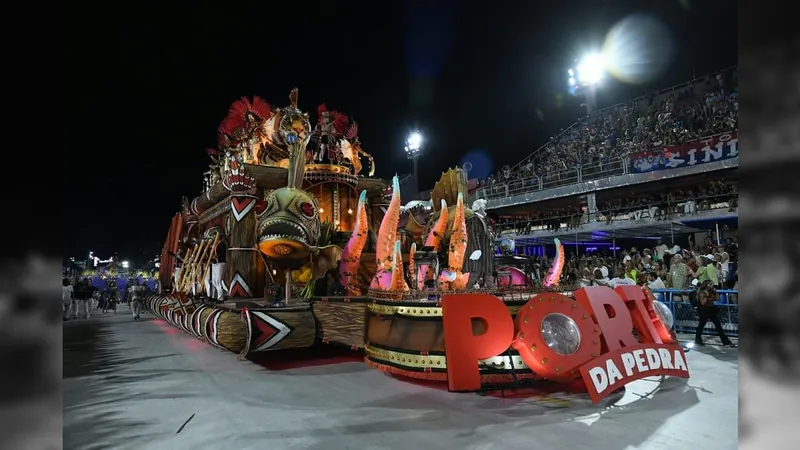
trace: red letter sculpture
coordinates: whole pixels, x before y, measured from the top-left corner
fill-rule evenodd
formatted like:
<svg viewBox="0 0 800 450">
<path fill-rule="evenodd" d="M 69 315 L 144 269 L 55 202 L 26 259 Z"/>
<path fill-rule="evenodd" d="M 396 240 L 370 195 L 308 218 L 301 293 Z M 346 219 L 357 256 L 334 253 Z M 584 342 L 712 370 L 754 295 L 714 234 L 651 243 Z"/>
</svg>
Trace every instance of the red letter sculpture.
<svg viewBox="0 0 800 450">
<path fill-rule="evenodd" d="M 486 294 L 471 294 L 469 295 L 444 295 L 441 300 L 449 391 L 473 391 L 481 388 L 481 380 L 478 365 L 479 360 L 493 357 L 507 350 L 514 335 L 514 325 L 506 306 L 501 300 L 494 296 Z M 472 319 L 477 319 L 483 323 L 484 333 L 477 336 L 473 333 Z"/>
<path fill-rule="evenodd" d="M 634 325 L 640 335 L 641 343 L 674 344 L 675 341 L 666 325 L 661 321 L 654 308 L 652 294 L 649 297 L 642 288 L 637 286 L 620 286 L 614 289 L 627 304 Z"/>
<path fill-rule="evenodd" d="M 603 349 L 603 353 L 638 344 L 632 333 L 633 329 L 633 323 L 625 303 L 615 291 L 608 287 L 596 286 L 582 288 L 576 291 L 574 295 L 579 304 L 588 310 L 593 312 L 594 318 L 603 331 L 604 335 L 604 342 L 607 347 Z"/>
<path fill-rule="evenodd" d="M 516 320 L 518 332 L 512 346 L 519 351 L 521 357 L 532 370 L 543 377 L 556 381 L 570 381 L 579 377 L 578 367 L 601 354 L 601 331 L 587 311 L 571 298 L 559 293 L 543 293 L 535 296 L 519 310 Z M 543 334 L 543 323 L 545 318 L 552 314 L 566 316 L 574 321 L 580 333 L 578 348 L 570 354 L 559 354 L 548 345 Z"/>
</svg>

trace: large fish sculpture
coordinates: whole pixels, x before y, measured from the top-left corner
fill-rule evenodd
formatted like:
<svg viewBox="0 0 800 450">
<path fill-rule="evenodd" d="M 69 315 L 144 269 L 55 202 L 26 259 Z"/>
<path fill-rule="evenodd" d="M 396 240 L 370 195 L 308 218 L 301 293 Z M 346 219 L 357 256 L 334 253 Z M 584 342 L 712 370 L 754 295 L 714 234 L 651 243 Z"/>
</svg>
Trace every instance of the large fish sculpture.
<svg viewBox="0 0 800 450">
<path fill-rule="evenodd" d="M 313 274 L 311 279 L 317 279 L 323 276 L 327 270 L 338 265 L 342 250 L 337 246 L 316 247 L 321 233 L 321 223 L 318 203 L 312 195 L 302 189 L 305 166 L 305 148 L 308 143 L 310 126 L 307 115 L 296 108 L 296 94 L 293 90 L 292 105 L 284 109 L 281 115 L 280 130 L 283 140 L 289 143 L 288 178 L 287 186 L 274 190 L 268 194 L 262 211 L 259 215 L 258 230 L 258 248 L 270 261 L 281 267 L 296 269 L 310 262 Z"/>
<path fill-rule="evenodd" d="M 358 296 L 362 294 L 358 275 L 361 255 L 367 241 L 369 232 L 368 223 L 368 219 L 366 211 L 366 191 L 362 191 L 360 195 L 357 207 L 355 224 L 351 235 L 343 250 L 342 258 L 339 267 L 340 281 L 349 296 Z"/>
</svg>

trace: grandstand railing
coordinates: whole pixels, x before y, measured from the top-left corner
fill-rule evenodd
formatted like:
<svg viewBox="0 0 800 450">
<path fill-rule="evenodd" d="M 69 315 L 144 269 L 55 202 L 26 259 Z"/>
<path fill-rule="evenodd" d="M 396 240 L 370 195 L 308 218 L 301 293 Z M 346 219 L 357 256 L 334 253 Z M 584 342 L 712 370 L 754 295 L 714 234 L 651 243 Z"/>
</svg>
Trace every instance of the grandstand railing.
<svg viewBox="0 0 800 450">
<path fill-rule="evenodd" d="M 737 208 L 734 200 L 738 201 L 738 192 L 700 196 L 692 198 L 674 199 L 667 206 L 673 209 L 662 216 L 661 202 L 618 208 L 604 211 L 600 210 L 596 213 L 596 222 L 613 222 L 633 220 L 656 219 L 658 217 L 651 217 L 651 213 L 655 213 L 664 220 L 670 220 L 681 217 L 688 217 L 702 211 L 712 210 L 733 209 Z M 587 212 L 580 215 L 576 214 L 564 216 L 547 217 L 503 223 L 496 223 L 494 227 L 499 238 L 511 234 L 525 235 L 538 231 L 546 231 L 552 228 L 550 224 L 559 223 L 558 229 L 575 229 L 590 222 L 589 213 Z M 687 212 L 686 203 L 693 199 L 695 204 L 694 208 L 689 207 Z M 703 207 L 704 202 L 708 202 L 708 208 Z"/>
<path fill-rule="evenodd" d="M 497 183 L 478 188 L 478 197 L 487 199 L 508 197 L 529 192 L 545 190 L 560 186 L 576 184 L 581 182 L 621 175 L 628 173 L 629 165 L 627 158 L 614 158 L 600 163 L 593 163 L 565 170 L 549 173 L 543 176 L 537 176 L 527 179 L 517 179 L 502 183 Z"/>
<path fill-rule="evenodd" d="M 689 300 L 691 290 L 671 289 L 654 289 L 653 292 L 657 299 L 670 308 L 674 319 L 673 328 L 676 332 L 695 333 L 699 323 L 699 319 L 696 309 Z M 728 336 L 738 337 L 738 290 L 717 290 L 721 300 L 715 303 L 723 329 Z M 713 324 L 709 321 L 702 331 L 702 335 L 717 335 Z"/>
<path fill-rule="evenodd" d="M 652 97 L 655 98 L 679 90 L 684 89 L 692 85 L 704 80 L 708 77 L 715 77 L 720 74 L 731 72 L 737 69 L 739 66 L 732 66 L 716 72 L 701 76 L 685 82 L 651 93 L 640 96 L 630 100 L 602 108 L 593 114 L 600 115 L 629 104 L 634 104 Z M 549 145 L 549 142 L 536 149 L 511 168 L 515 170 L 523 165 L 529 163 L 531 158 Z M 584 116 L 579 119 L 568 127 L 551 138 L 556 140 L 565 134 L 574 127 L 583 123 L 589 116 Z"/>
</svg>

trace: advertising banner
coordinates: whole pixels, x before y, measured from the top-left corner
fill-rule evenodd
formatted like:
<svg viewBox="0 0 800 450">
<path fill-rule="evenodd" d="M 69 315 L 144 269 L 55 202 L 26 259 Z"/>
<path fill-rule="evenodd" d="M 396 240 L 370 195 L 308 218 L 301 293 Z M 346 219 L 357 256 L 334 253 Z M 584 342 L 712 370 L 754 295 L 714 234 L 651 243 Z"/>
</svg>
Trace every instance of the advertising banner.
<svg viewBox="0 0 800 450">
<path fill-rule="evenodd" d="M 718 135 L 687 144 L 663 147 L 663 149 L 631 153 L 630 157 L 633 171 L 639 173 L 693 166 L 710 162 L 733 158 L 738 156 L 738 132 L 732 132 Z"/>
</svg>

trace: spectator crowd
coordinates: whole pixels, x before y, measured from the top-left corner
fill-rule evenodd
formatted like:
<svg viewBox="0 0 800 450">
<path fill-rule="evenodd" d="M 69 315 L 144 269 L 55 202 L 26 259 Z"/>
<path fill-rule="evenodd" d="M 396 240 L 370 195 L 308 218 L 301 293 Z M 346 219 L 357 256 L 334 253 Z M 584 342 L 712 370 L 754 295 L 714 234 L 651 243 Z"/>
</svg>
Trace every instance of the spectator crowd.
<svg viewBox="0 0 800 450">
<path fill-rule="evenodd" d="M 681 216 L 690 215 L 720 207 L 725 207 L 732 213 L 738 206 L 738 184 L 734 181 L 714 180 L 692 188 L 665 189 L 660 195 L 644 195 L 623 197 L 598 203 L 597 220 L 609 223 L 615 220 L 644 220 L 655 221 L 668 220 Z M 564 226 L 566 230 L 574 229 L 589 222 L 589 215 L 587 207 L 577 204 L 537 211 L 529 214 L 501 217 L 494 220 L 494 228 L 496 233 L 510 232 L 516 234 L 529 234 L 535 230 L 560 231 Z"/>
<path fill-rule="evenodd" d="M 561 285 L 583 287 L 600 285 L 614 287 L 621 285 L 636 285 L 647 286 L 653 289 L 663 289 L 668 288 L 688 291 L 707 279 L 717 289 L 738 289 L 738 259 L 739 253 L 738 238 L 732 237 L 717 245 L 713 233 L 708 232 L 702 243 L 697 243 L 691 238 L 685 248 L 675 245 L 670 246 L 659 239 L 652 248 L 639 249 L 635 247 L 619 252 L 601 251 L 580 255 L 573 253 L 567 258 L 562 274 Z M 527 259 L 525 270 L 531 280 L 536 283 L 543 279 L 552 262 L 551 258 L 544 256 L 531 256 Z M 729 299 L 732 303 L 738 303 L 737 295 L 731 295 Z M 674 299 L 680 300 L 684 299 L 678 294 Z"/>
<path fill-rule="evenodd" d="M 578 181 L 578 169 L 584 178 L 593 176 L 609 176 L 628 167 L 630 153 L 658 149 L 664 146 L 685 144 L 706 137 L 738 129 L 738 70 L 732 70 L 709 76 L 663 93 L 657 93 L 599 111 L 581 119 L 568 129 L 563 131 L 515 167 L 505 166 L 497 173 L 479 182 L 487 198 L 506 195 L 506 184 L 509 192 L 572 183 Z"/>
</svg>

